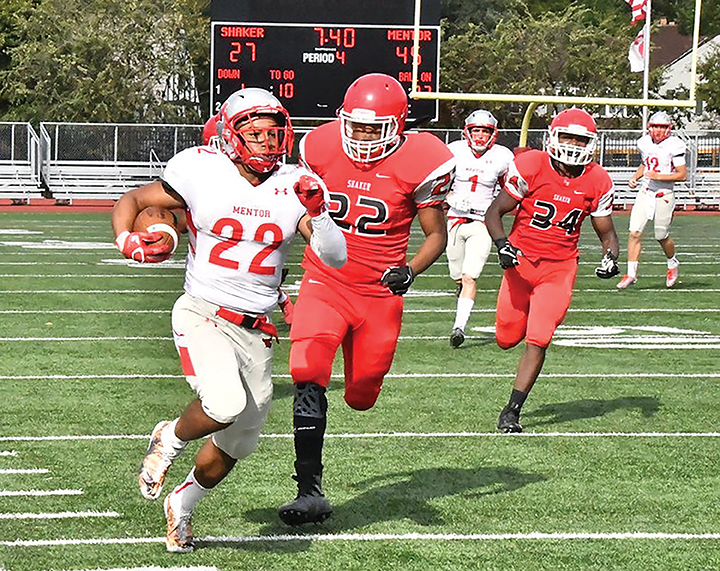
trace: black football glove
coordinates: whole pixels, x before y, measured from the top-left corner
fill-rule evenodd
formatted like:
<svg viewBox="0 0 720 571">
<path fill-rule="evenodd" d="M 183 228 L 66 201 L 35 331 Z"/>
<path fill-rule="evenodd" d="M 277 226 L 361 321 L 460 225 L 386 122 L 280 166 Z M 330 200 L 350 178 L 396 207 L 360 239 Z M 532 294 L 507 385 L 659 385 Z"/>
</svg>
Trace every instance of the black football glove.
<svg viewBox="0 0 720 571">
<path fill-rule="evenodd" d="M 596 276 L 602 279 L 609 279 L 619 274 L 619 267 L 617 263 L 617 258 L 608 250 L 600 261 L 600 266 L 595 269 Z"/>
<path fill-rule="evenodd" d="M 522 255 L 522 252 L 511 244 L 507 237 L 496 239 L 494 242 L 498 250 L 499 265 L 504 269 L 508 269 L 518 265 L 519 261 L 518 257 Z"/>
<path fill-rule="evenodd" d="M 394 295 L 404 295 L 409 289 L 414 280 L 415 276 L 411 267 L 406 265 L 407 266 L 396 266 L 388 268 L 385 270 L 381 278 L 381 283 L 389 288 Z"/>
</svg>

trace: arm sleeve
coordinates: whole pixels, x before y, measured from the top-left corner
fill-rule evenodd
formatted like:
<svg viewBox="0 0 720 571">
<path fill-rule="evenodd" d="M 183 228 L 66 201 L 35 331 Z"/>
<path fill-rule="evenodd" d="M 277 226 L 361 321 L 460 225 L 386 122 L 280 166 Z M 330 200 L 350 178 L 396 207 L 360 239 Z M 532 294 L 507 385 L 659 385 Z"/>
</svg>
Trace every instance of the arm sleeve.
<svg viewBox="0 0 720 571">
<path fill-rule="evenodd" d="M 328 212 L 326 211 L 317 216 L 311 217 L 312 233 L 310 239 L 310 245 L 312 249 L 324 263 L 332 267 L 339 268 L 343 266 L 347 259 L 346 244 L 345 238 L 341 230 L 331 219 Z"/>
</svg>

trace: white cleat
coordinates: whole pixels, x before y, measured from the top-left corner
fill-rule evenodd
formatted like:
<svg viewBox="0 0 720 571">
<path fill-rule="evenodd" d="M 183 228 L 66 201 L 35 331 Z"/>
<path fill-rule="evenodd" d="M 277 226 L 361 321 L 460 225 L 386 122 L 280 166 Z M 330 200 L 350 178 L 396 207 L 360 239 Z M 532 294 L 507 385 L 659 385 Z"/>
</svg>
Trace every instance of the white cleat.
<svg viewBox="0 0 720 571">
<path fill-rule="evenodd" d="M 634 284 L 637 282 L 637 278 L 629 275 L 624 275 L 623 277 L 617 285 L 617 289 L 625 289 Z"/>
<path fill-rule="evenodd" d="M 156 500 L 160 495 L 162 491 L 167 472 L 173 460 L 164 451 L 161 438 L 161 431 L 171 422 L 167 421 L 161 421 L 155 427 L 152 432 L 147 450 L 140 466 L 138 480 L 140 491 L 144 498 L 150 500 Z"/>
<path fill-rule="evenodd" d="M 667 270 L 666 281 L 666 287 L 670 288 L 674 286 L 677 282 L 679 277 L 679 266 L 675 266 L 674 268 Z"/>
<path fill-rule="evenodd" d="M 174 553 L 185 553 L 192 552 L 195 546 L 193 541 L 191 520 L 192 513 L 186 514 L 182 514 L 178 506 L 173 506 L 176 488 L 164 499 L 164 510 L 167 521 L 167 525 L 166 538 L 165 542 L 167 551 Z"/>
</svg>

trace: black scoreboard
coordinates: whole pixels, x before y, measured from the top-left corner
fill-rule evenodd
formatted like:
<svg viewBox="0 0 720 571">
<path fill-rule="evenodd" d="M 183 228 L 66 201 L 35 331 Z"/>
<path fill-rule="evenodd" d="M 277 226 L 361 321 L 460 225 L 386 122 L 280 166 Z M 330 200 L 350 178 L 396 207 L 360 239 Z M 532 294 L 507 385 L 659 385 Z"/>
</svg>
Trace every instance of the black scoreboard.
<svg viewBox="0 0 720 571">
<path fill-rule="evenodd" d="M 322 5 L 321 1 L 253 3 L 255 11 L 248 8 L 243 12 L 236 4 L 214 0 L 211 39 L 210 111 L 213 115 L 232 92 L 245 87 L 261 87 L 269 90 L 284 104 L 293 119 L 333 119 L 348 86 L 361 75 L 373 72 L 385 73 L 397 79 L 409 92 L 412 84 L 412 63 L 414 55 L 414 30 L 412 24 L 412 2 L 405 1 L 390 5 L 394 8 L 379 11 L 360 3 L 352 3 L 355 9 L 348 11 L 341 0 L 321 6 L 324 17 L 307 21 L 314 16 L 313 6 Z M 439 91 L 439 76 L 440 25 L 427 25 L 428 18 L 424 17 L 419 33 L 419 63 L 418 90 L 423 91 Z M 438 102 L 431 100 L 410 100 L 410 119 L 437 118 Z M 439 10 L 431 10 L 430 20 L 439 21 Z M 273 19 L 263 20 L 258 19 L 274 10 Z M 265 5 L 265 12 L 259 12 L 257 7 Z"/>
</svg>

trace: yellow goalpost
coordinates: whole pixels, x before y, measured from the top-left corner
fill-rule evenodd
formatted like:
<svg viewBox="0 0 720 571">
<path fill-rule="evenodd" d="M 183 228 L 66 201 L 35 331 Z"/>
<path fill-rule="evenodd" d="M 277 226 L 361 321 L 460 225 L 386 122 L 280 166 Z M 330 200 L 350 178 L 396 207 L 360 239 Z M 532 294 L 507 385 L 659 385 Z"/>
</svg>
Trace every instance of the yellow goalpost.
<svg viewBox="0 0 720 571">
<path fill-rule="evenodd" d="M 696 84 L 700 19 L 702 0 L 696 0 L 691 61 L 689 98 L 685 100 L 671 99 L 584 97 L 484 93 L 431 92 L 418 90 L 418 74 L 419 62 L 417 57 L 413 58 L 412 65 L 412 87 L 410 97 L 416 99 L 510 102 L 529 104 L 522 122 L 520 140 L 520 146 L 525 146 L 531 117 L 538 105 L 545 103 L 552 103 L 578 105 L 620 105 L 646 107 L 685 107 L 689 108 L 697 106 L 696 93 Z M 422 0 L 415 0 L 414 17 L 414 53 L 419 55 L 420 21 Z"/>
</svg>

